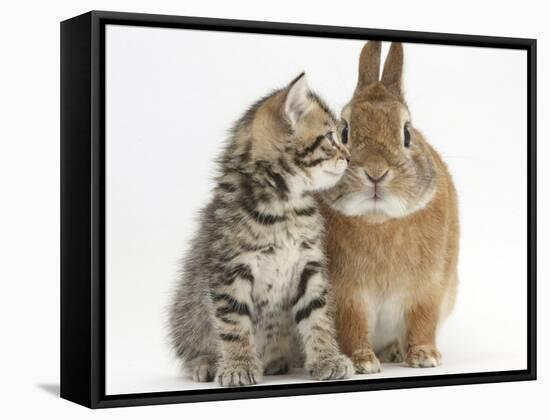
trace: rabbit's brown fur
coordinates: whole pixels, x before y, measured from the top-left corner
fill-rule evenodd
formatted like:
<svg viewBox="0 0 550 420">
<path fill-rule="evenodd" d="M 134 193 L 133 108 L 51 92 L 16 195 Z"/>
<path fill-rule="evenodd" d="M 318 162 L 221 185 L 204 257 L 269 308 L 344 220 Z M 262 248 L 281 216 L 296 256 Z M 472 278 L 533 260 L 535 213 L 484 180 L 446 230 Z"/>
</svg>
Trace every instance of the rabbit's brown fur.
<svg viewBox="0 0 550 420">
<path fill-rule="evenodd" d="M 457 285 L 457 266 L 459 243 L 459 224 L 456 192 L 446 165 L 438 154 L 411 124 L 401 85 L 403 62 L 403 49 L 401 44 L 393 42 L 379 82 L 380 42 L 368 42 L 363 49 L 360 58 L 358 85 L 351 101 L 341 114 L 349 125 L 349 146 L 352 157 L 347 173 L 337 186 L 323 196 L 327 230 L 326 244 L 330 262 L 330 274 L 336 305 L 336 321 L 341 348 L 352 358 L 357 372 L 368 373 L 380 371 L 379 360 L 398 362 L 405 360 L 408 365 L 415 367 L 436 367 L 442 360 L 436 346 L 436 331 L 442 320 L 453 308 Z M 410 146 L 403 145 L 407 129 L 410 134 Z"/>
</svg>

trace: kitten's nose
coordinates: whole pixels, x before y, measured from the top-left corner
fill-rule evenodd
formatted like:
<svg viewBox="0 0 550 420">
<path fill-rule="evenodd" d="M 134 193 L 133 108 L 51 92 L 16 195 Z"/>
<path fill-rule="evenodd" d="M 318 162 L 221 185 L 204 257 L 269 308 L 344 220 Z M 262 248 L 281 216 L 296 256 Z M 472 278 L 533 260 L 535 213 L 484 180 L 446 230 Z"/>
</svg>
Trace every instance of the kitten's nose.
<svg viewBox="0 0 550 420">
<path fill-rule="evenodd" d="M 342 154 L 344 158 L 349 165 L 351 158 L 351 157 L 350 153 L 346 150 L 345 151 L 344 149 Z"/>
<path fill-rule="evenodd" d="M 387 175 L 389 171 L 389 169 L 387 169 L 383 174 L 377 177 L 374 177 L 370 175 L 367 171 L 368 170 L 364 170 L 364 172 L 366 176 L 371 182 L 375 184 L 383 180 Z"/>
<path fill-rule="evenodd" d="M 351 159 L 349 155 L 345 155 L 343 154 L 337 158 L 339 159 L 337 160 L 343 161 L 341 160 L 345 160 L 347 164 L 349 164 Z"/>
</svg>

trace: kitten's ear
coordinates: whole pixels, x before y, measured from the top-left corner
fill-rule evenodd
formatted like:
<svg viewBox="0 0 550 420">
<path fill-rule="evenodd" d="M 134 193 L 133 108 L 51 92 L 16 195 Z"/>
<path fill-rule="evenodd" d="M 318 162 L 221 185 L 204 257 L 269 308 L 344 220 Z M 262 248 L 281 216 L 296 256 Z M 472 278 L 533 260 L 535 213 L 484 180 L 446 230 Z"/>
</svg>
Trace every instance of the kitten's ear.
<svg viewBox="0 0 550 420">
<path fill-rule="evenodd" d="M 284 106 L 284 112 L 293 127 L 299 119 L 306 113 L 311 103 L 309 97 L 309 89 L 305 73 L 302 73 L 290 83 L 286 90 L 286 96 Z"/>
</svg>

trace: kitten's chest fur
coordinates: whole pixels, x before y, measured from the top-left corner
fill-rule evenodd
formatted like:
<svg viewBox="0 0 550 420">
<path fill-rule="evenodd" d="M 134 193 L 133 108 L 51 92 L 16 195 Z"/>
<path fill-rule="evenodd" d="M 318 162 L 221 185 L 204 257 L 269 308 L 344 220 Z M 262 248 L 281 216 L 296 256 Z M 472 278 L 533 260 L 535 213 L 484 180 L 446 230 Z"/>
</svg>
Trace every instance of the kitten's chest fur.
<svg viewBox="0 0 550 420">
<path fill-rule="evenodd" d="M 253 295 L 255 303 L 261 305 L 266 305 L 272 309 L 278 306 L 284 306 L 284 303 L 288 298 L 292 290 L 294 290 L 302 254 L 299 241 L 292 238 L 289 238 L 278 247 L 274 249 L 273 253 L 256 255 L 252 263 L 255 281 L 253 289 Z"/>
<path fill-rule="evenodd" d="M 264 240 L 269 244 L 264 250 L 251 255 L 249 261 L 254 277 L 254 283 L 252 293 L 258 315 L 268 312 L 276 312 L 287 308 L 289 302 L 296 292 L 301 271 L 308 261 L 321 261 L 323 257 L 320 240 L 323 228 L 322 217 L 318 213 L 307 217 L 292 215 L 292 211 L 288 211 L 286 221 L 266 231 Z"/>
</svg>

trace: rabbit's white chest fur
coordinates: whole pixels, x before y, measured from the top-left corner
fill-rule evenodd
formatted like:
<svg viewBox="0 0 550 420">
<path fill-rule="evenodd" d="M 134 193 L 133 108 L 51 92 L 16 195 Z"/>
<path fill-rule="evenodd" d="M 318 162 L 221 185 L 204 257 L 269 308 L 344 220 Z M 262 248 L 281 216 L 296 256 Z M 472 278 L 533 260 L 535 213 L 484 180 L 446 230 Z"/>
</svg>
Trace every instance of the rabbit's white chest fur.
<svg viewBox="0 0 550 420">
<path fill-rule="evenodd" d="M 369 340 L 375 352 L 379 352 L 397 339 L 401 344 L 405 337 L 405 325 L 403 299 L 399 294 L 379 295 L 377 296 L 368 292 L 364 292 L 365 303 L 369 309 L 368 318 L 368 322 Z"/>
</svg>

